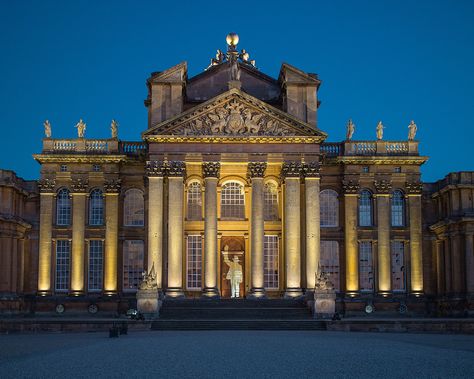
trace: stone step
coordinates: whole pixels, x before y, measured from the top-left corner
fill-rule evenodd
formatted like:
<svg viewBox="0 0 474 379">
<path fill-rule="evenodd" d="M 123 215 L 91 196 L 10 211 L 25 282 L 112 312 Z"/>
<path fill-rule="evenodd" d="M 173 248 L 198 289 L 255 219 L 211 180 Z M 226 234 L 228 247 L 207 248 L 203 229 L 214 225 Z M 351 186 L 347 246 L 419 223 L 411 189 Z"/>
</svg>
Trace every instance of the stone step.
<svg viewBox="0 0 474 379">
<path fill-rule="evenodd" d="M 286 319 L 306 319 L 311 318 L 311 313 L 309 309 L 305 308 L 230 308 L 226 307 L 222 308 L 175 307 L 171 308 L 167 307 L 163 307 L 160 311 L 160 318 L 163 319 Z"/>
<path fill-rule="evenodd" d="M 163 307 L 172 308 L 182 308 L 186 307 L 195 308 L 306 308 L 306 304 L 303 300 L 281 299 L 264 299 L 260 300 L 238 299 L 165 299 L 163 302 Z"/>
</svg>

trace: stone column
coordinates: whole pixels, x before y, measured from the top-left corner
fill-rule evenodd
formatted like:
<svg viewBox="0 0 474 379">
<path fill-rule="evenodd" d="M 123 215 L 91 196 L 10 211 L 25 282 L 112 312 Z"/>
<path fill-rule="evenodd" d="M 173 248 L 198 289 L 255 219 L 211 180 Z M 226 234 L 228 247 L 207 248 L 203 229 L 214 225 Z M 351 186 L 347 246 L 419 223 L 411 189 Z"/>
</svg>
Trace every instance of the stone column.
<svg viewBox="0 0 474 379">
<path fill-rule="evenodd" d="M 217 239 L 217 185 L 220 169 L 220 162 L 204 162 L 202 168 L 205 185 L 205 214 L 204 237 L 204 281 L 203 296 L 213 298 L 219 297 L 219 293 L 217 285 L 217 272 L 218 262 Z"/>
<path fill-rule="evenodd" d="M 286 288 L 285 297 L 294 298 L 302 295 L 301 282 L 301 227 L 300 222 L 301 218 L 300 197 L 300 177 L 302 170 L 302 164 L 298 162 L 284 162 L 282 169 L 282 176 L 285 181 L 285 195 L 284 216 L 285 250 L 286 272 Z"/>
<path fill-rule="evenodd" d="M 251 180 L 252 189 L 251 212 L 251 288 L 249 294 L 250 298 L 265 298 L 264 279 L 264 188 L 264 178 L 267 162 L 250 162 L 248 165 L 248 176 Z"/>
<path fill-rule="evenodd" d="M 377 201 L 377 220 L 378 242 L 377 246 L 378 256 L 378 289 L 379 293 L 385 295 L 389 293 L 391 289 L 391 270 L 390 247 L 390 199 L 391 183 L 383 180 L 373 182 L 377 191 L 376 197 Z"/>
<path fill-rule="evenodd" d="M 469 294 L 474 294 L 474 265 L 473 232 L 471 231 L 467 231 L 465 237 L 465 258 L 466 266 L 465 264 L 466 272 L 466 292 Z"/>
<path fill-rule="evenodd" d="M 422 254 L 422 233 L 421 210 L 421 203 L 422 183 L 418 182 L 412 182 L 410 183 L 406 183 L 406 191 L 408 195 L 410 226 L 410 242 L 411 288 L 411 292 L 415 294 L 423 294 L 423 277 Z"/>
<path fill-rule="evenodd" d="M 85 223 L 87 187 L 87 181 L 80 179 L 73 180 L 72 189 L 72 245 L 71 268 L 71 278 L 70 293 L 73 295 L 83 295 L 85 290 L 84 269 L 85 245 Z"/>
<path fill-rule="evenodd" d="M 307 291 L 313 291 L 315 286 L 315 275 L 318 269 L 320 262 L 320 187 L 319 166 L 318 162 L 311 162 L 303 166 L 305 181 L 305 196 L 306 230 L 306 287 Z"/>
<path fill-rule="evenodd" d="M 163 242 L 162 238 L 163 232 L 163 189 L 164 165 L 162 161 L 147 161 L 146 168 L 146 174 L 148 178 L 148 218 L 147 222 L 148 232 L 148 251 L 147 270 L 150 271 L 152 267 L 155 269 L 157 286 L 160 291 L 163 287 Z"/>
<path fill-rule="evenodd" d="M 345 224 L 344 228 L 345 236 L 346 273 L 346 293 L 349 295 L 354 295 L 359 289 L 358 245 L 357 226 L 357 217 L 358 201 L 359 183 L 349 180 L 343 182 L 344 194 Z"/>
<path fill-rule="evenodd" d="M 465 282 L 464 277 L 463 262 L 464 258 L 461 253 L 461 246 L 460 235 L 458 231 L 456 231 L 451 234 L 451 246 L 452 268 L 452 275 L 453 293 L 460 295 L 464 290 L 464 284 Z"/>
<path fill-rule="evenodd" d="M 41 179 L 38 184 L 40 191 L 40 202 L 39 247 L 38 287 L 38 295 L 49 295 L 52 291 L 51 269 L 52 261 L 52 227 L 53 219 L 52 215 L 55 184 L 55 180 L 45 179 Z"/>
<path fill-rule="evenodd" d="M 436 239 L 436 251 L 437 283 L 437 295 L 441 295 L 445 293 L 445 284 L 444 271 L 444 264 L 443 249 L 444 245 L 443 241 L 438 239 L 437 241 Z"/>
<path fill-rule="evenodd" d="M 111 180 L 105 182 L 104 186 L 105 194 L 105 245 L 104 268 L 104 293 L 108 295 L 116 294 L 118 290 L 117 269 L 118 271 L 118 211 L 119 207 L 118 200 L 121 180 Z"/>
<path fill-rule="evenodd" d="M 168 211 L 168 287 L 166 291 L 167 296 L 176 298 L 184 296 L 183 289 L 183 250 L 184 228 L 184 183 L 183 183 L 186 170 L 184 161 L 170 161 L 167 168 L 168 178 L 168 198 L 169 202 Z"/>
</svg>

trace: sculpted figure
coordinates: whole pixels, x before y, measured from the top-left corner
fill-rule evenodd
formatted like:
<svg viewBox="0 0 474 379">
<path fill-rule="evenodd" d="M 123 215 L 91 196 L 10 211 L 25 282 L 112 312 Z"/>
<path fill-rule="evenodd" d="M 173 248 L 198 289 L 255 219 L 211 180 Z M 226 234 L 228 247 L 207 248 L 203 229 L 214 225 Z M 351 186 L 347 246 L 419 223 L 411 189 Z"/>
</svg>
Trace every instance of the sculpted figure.
<svg viewBox="0 0 474 379">
<path fill-rule="evenodd" d="M 113 138 L 117 138 L 118 136 L 118 123 L 113 119 L 111 123 L 111 137 Z"/>
<path fill-rule="evenodd" d="M 249 53 L 244 49 L 243 49 L 240 55 L 243 62 L 244 61 L 245 63 L 249 63 Z"/>
<path fill-rule="evenodd" d="M 382 123 L 383 122 L 379 121 L 376 128 L 376 133 L 378 141 L 383 139 L 383 129 L 385 128 Z"/>
<path fill-rule="evenodd" d="M 148 274 L 145 270 L 142 274 L 142 281 L 139 286 L 139 289 L 144 290 L 156 289 L 157 288 L 156 277 L 156 273 L 154 267 L 154 263 L 153 263 L 149 273 Z"/>
<path fill-rule="evenodd" d="M 349 119 L 347 126 L 346 134 L 346 138 L 347 140 L 351 140 L 355 130 L 355 126 L 351 119 Z"/>
<path fill-rule="evenodd" d="M 82 119 L 80 119 L 78 123 L 74 126 L 77 128 L 78 136 L 80 138 L 84 138 L 86 128 L 86 124 L 84 123 Z"/>
<path fill-rule="evenodd" d="M 242 267 L 239 263 L 239 258 L 236 256 L 233 257 L 232 262 L 228 257 L 227 253 L 224 254 L 224 261 L 229 268 L 229 270 L 226 276 L 226 280 L 230 280 L 231 284 L 231 298 L 240 298 L 240 284 L 243 280 Z M 224 249 L 228 249 L 227 245 Z"/>
<path fill-rule="evenodd" d="M 240 81 L 240 68 L 236 57 L 231 56 L 231 62 L 230 60 L 231 65 L 230 72 L 230 80 L 233 81 Z"/>
<path fill-rule="evenodd" d="M 409 128 L 408 139 L 409 141 L 413 141 L 415 138 L 417 130 L 417 126 L 412 119 L 408 127 Z"/>
<path fill-rule="evenodd" d="M 51 125 L 48 119 L 44 123 L 44 131 L 46 138 L 51 138 Z"/>
</svg>

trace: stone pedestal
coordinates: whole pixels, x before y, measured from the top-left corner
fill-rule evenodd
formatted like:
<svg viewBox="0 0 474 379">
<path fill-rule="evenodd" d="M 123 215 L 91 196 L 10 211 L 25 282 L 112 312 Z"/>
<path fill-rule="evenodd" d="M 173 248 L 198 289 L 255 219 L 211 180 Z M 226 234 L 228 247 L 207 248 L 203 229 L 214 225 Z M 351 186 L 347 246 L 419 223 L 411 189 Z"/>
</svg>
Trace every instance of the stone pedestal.
<svg viewBox="0 0 474 379">
<path fill-rule="evenodd" d="M 158 289 L 141 289 L 136 292 L 137 304 L 137 310 L 142 313 L 145 319 L 154 319 L 159 317 L 159 311 L 162 302 L 159 298 L 159 294 Z"/>
<path fill-rule="evenodd" d="M 313 318 L 324 319 L 330 319 L 334 316 L 335 312 L 335 305 L 336 295 L 334 290 L 323 290 L 314 292 Z"/>
</svg>

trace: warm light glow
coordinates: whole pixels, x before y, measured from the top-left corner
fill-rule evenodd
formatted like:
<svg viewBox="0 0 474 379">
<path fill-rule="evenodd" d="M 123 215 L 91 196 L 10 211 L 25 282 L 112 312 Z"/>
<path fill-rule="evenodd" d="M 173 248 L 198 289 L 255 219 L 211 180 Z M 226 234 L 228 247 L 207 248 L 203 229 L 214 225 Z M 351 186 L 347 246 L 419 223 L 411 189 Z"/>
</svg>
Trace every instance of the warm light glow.
<svg viewBox="0 0 474 379">
<path fill-rule="evenodd" d="M 239 40 L 239 36 L 235 33 L 231 32 L 233 33 L 229 33 L 226 37 L 226 41 L 229 46 L 234 47 L 238 44 Z"/>
<path fill-rule="evenodd" d="M 105 246 L 104 285 L 104 291 L 108 294 L 112 294 L 117 291 L 117 255 L 118 227 L 118 193 L 106 193 L 106 200 L 105 208 L 106 216 L 106 223 Z"/>
</svg>

